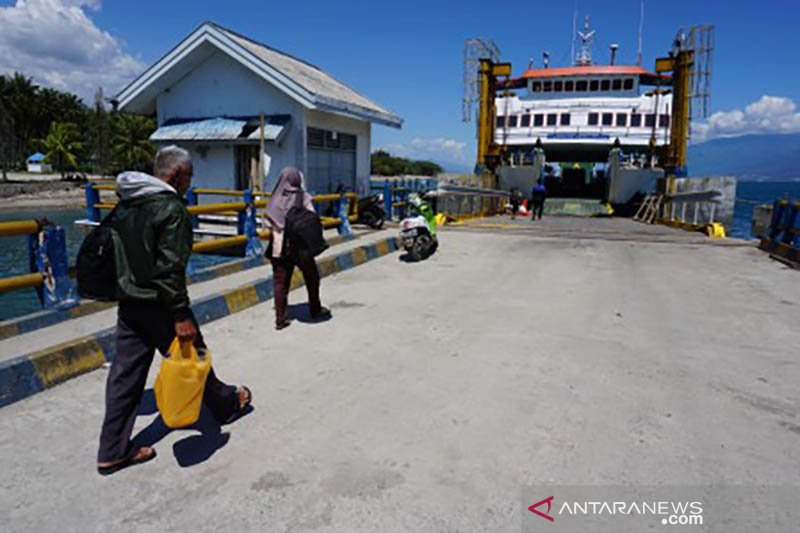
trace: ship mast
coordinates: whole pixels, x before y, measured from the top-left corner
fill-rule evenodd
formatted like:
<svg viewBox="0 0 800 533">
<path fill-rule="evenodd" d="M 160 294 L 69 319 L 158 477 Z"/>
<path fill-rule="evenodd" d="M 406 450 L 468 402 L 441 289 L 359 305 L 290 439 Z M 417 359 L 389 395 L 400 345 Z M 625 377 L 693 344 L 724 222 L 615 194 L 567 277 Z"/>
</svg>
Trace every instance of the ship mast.
<svg viewBox="0 0 800 533">
<path fill-rule="evenodd" d="M 581 45 L 577 55 L 575 58 L 575 66 L 590 66 L 592 63 L 592 44 L 596 31 L 590 29 L 589 15 L 586 15 L 585 19 L 583 31 L 579 31 L 578 34 L 581 40 Z"/>
</svg>

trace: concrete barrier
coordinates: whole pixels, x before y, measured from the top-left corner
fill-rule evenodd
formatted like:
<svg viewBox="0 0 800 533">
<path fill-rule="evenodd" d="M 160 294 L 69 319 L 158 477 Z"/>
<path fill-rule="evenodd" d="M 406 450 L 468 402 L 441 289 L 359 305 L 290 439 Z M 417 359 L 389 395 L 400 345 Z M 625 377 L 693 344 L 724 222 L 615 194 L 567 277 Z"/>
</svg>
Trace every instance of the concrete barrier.
<svg viewBox="0 0 800 533">
<path fill-rule="evenodd" d="M 0 363 L 0 408 L 45 390 L 77 376 L 99 368 L 107 361 L 113 361 L 115 327 L 110 327 L 101 331 Z M 199 300 L 191 306 L 198 321 L 201 325 L 238 312 L 268 300 L 273 297 L 273 279 L 269 278 Z M 346 270 L 400 249 L 399 240 L 394 236 L 368 245 L 360 246 L 337 255 L 326 257 L 318 261 L 318 268 L 322 278 Z M 290 286 L 293 290 L 303 284 L 302 276 L 296 271 Z"/>
</svg>

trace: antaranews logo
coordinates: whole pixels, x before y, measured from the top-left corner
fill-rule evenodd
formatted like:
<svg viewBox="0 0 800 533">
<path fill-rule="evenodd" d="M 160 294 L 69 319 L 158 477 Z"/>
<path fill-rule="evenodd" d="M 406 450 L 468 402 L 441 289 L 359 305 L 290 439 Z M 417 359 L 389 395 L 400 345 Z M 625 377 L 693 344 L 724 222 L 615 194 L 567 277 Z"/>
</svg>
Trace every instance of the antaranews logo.
<svg viewBox="0 0 800 533">
<path fill-rule="evenodd" d="M 565 501 L 556 508 L 554 514 L 561 515 L 586 516 L 650 516 L 659 517 L 662 525 L 703 525 L 703 510 L 702 503 L 698 501 L 601 501 Z M 550 513 L 554 506 L 554 495 L 541 500 L 526 508 L 532 513 L 551 522 L 556 521 Z M 542 509 L 546 504 L 547 510 Z"/>
</svg>

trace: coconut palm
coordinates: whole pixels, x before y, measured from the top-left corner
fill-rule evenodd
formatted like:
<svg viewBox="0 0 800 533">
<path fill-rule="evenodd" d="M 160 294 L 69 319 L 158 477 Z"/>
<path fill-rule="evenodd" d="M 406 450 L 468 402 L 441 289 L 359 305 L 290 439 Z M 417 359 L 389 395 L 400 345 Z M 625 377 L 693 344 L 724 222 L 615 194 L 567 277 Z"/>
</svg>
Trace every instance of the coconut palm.
<svg viewBox="0 0 800 533">
<path fill-rule="evenodd" d="M 81 135 L 79 129 L 74 123 L 66 122 L 52 122 L 49 133 L 41 143 L 45 153 L 45 160 L 61 173 L 62 180 L 64 179 L 68 170 L 77 168 L 78 164 L 78 158 L 84 147 L 81 141 Z"/>
<path fill-rule="evenodd" d="M 151 170 L 152 162 L 155 152 L 154 145 L 149 141 L 149 137 L 155 129 L 155 123 L 153 119 L 139 115 L 117 114 L 112 116 L 112 149 L 115 161 L 118 167 L 125 170 L 140 170 L 147 171 Z"/>
</svg>

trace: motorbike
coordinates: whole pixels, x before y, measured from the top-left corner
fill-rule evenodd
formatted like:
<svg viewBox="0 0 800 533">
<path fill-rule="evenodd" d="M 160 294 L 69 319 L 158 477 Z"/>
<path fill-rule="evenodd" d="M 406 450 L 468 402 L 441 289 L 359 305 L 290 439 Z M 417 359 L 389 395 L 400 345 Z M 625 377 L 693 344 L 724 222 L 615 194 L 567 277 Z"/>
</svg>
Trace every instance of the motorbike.
<svg viewBox="0 0 800 533">
<path fill-rule="evenodd" d="M 386 213 L 380 195 L 372 195 L 358 199 L 358 223 L 366 225 L 374 229 L 382 229 Z"/>
<path fill-rule="evenodd" d="M 404 249 L 413 261 L 420 261 L 428 258 L 436 251 L 438 244 L 436 229 L 435 214 L 431 204 L 418 195 L 412 194 L 409 200 L 412 210 L 412 215 L 400 221 L 400 236 Z"/>
</svg>

